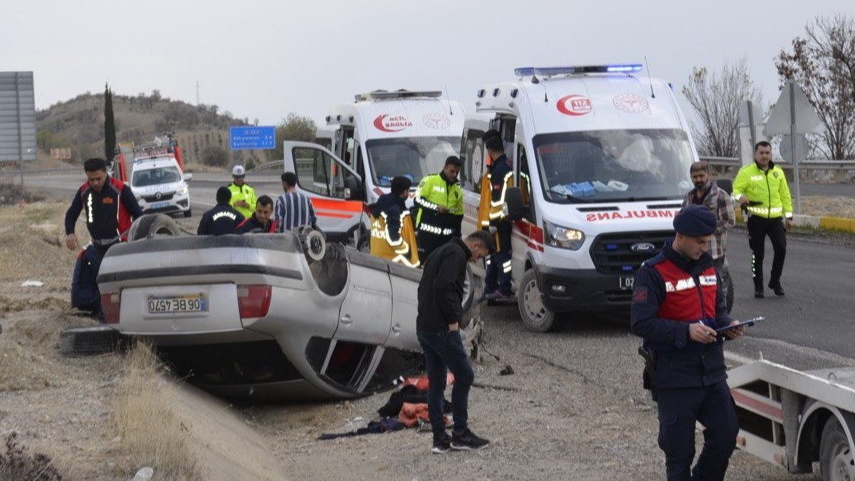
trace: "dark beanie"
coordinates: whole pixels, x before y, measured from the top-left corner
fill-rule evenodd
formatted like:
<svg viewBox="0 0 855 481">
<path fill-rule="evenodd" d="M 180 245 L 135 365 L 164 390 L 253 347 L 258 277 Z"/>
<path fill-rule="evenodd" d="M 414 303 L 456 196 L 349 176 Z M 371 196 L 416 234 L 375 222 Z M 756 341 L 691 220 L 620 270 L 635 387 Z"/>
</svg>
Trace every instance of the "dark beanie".
<svg viewBox="0 0 855 481">
<path fill-rule="evenodd" d="M 698 237 L 714 234 L 717 223 L 715 216 L 707 206 L 693 204 L 684 208 L 675 215 L 673 222 L 673 226 L 675 231 L 681 234 L 692 237 Z"/>
</svg>

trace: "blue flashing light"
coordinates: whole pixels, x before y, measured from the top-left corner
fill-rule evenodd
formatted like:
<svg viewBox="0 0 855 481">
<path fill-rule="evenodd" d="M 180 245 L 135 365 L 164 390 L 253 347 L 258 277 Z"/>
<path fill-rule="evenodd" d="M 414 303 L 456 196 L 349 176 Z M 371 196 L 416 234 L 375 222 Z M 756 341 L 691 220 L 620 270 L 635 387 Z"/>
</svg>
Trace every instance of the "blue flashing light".
<svg viewBox="0 0 855 481">
<path fill-rule="evenodd" d="M 622 270 L 625 272 L 628 272 L 633 271 L 633 266 L 622 266 Z"/>
<path fill-rule="evenodd" d="M 605 248 L 607 251 L 614 251 L 618 250 L 618 245 L 616 244 L 607 244 L 606 243 Z"/>
<path fill-rule="evenodd" d="M 611 65 L 568 66 L 554 67 L 524 67 L 515 69 L 514 72 L 516 76 L 522 77 L 538 75 L 547 77 L 551 76 L 590 73 L 636 73 L 642 70 L 642 64 L 613 64 Z"/>
</svg>

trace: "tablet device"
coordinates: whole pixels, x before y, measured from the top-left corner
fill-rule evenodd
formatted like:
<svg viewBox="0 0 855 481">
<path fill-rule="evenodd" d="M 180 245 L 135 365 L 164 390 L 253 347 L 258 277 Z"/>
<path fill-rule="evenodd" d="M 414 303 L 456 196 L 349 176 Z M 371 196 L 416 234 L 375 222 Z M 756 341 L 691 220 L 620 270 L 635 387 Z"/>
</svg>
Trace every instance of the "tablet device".
<svg viewBox="0 0 855 481">
<path fill-rule="evenodd" d="M 718 333 L 723 333 L 728 330 L 739 327 L 744 326 L 753 326 L 757 322 L 764 320 L 764 317 L 758 317 L 750 319 L 741 321 L 739 323 L 718 328 L 714 329 Z"/>
</svg>

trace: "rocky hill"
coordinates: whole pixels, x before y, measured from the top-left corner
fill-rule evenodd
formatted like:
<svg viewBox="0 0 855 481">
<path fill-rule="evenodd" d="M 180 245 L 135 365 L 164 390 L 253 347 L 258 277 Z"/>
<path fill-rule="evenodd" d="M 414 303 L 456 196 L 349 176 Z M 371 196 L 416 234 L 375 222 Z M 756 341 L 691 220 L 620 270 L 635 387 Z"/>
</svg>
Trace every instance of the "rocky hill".
<svg viewBox="0 0 855 481">
<path fill-rule="evenodd" d="M 174 132 L 188 164 L 229 165 L 235 162 L 257 164 L 267 160 L 263 151 L 244 151 L 232 153 L 229 149 L 229 127 L 233 125 L 249 125 L 250 119 L 238 119 L 228 112 L 220 112 L 216 105 L 192 105 L 185 102 L 163 98 L 156 89 L 151 95 L 124 96 L 113 93 L 113 107 L 117 131 L 117 142 L 147 142 L 167 132 Z M 37 129 L 37 141 L 40 159 L 50 159 L 51 149 L 71 148 L 71 163 L 79 163 L 92 156 L 104 157 L 104 95 L 86 93 L 67 101 L 58 103 L 36 113 Z"/>
</svg>

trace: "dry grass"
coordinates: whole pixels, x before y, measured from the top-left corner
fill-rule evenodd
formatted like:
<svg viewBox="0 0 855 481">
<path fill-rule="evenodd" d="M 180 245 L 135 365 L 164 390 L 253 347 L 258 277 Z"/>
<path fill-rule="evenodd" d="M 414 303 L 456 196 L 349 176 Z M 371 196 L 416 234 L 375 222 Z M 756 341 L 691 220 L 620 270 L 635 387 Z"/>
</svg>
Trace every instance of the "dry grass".
<svg viewBox="0 0 855 481">
<path fill-rule="evenodd" d="M 199 478 L 195 456 L 191 448 L 191 438 L 176 416 L 166 396 L 162 392 L 162 385 L 165 381 L 160 374 L 162 366 L 150 347 L 139 342 L 127 356 L 127 366 L 118 387 L 112 414 L 112 421 L 119 431 L 121 439 L 119 448 L 125 461 L 121 467 L 131 473 L 144 466 L 152 467 L 158 480 L 190 480 Z"/>
</svg>

